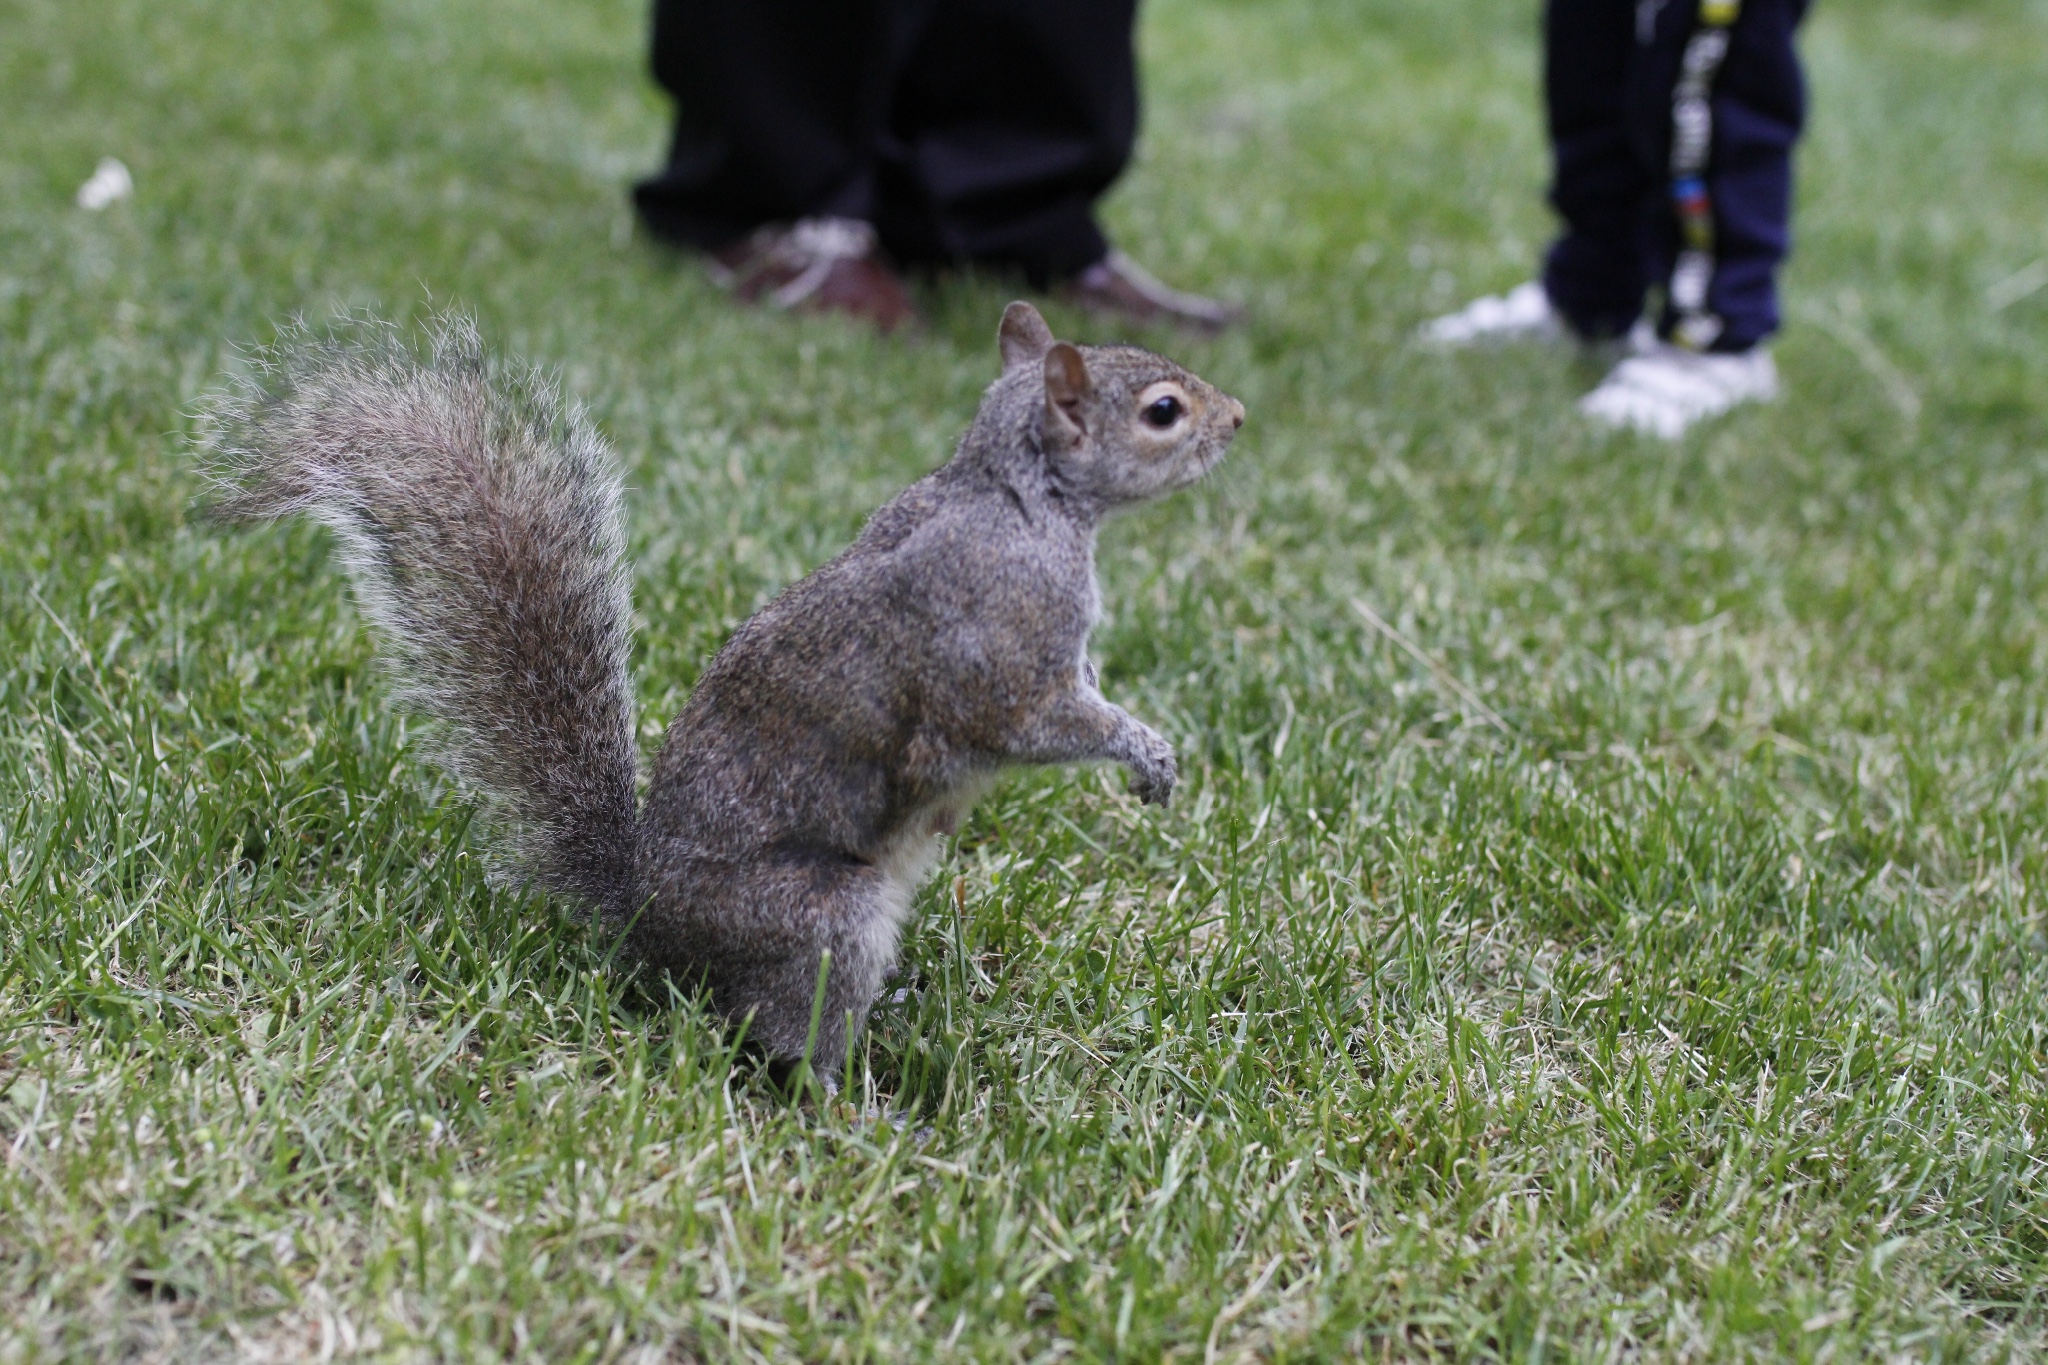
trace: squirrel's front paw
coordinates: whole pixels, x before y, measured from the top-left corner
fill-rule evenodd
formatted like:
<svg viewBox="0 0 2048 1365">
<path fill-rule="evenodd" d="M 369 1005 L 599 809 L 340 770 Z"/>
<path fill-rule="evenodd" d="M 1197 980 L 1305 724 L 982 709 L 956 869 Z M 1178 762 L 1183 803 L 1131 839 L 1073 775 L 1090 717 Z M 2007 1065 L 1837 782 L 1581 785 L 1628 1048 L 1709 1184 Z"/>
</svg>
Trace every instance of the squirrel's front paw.
<svg viewBox="0 0 2048 1365">
<path fill-rule="evenodd" d="M 1172 747 L 1160 736 L 1148 732 L 1142 754 L 1130 764 L 1131 775 L 1129 789 L 1142 803 L 1164 807 L 1169 803 L 1177 778 L 1177 765 Z"/>
</svg>

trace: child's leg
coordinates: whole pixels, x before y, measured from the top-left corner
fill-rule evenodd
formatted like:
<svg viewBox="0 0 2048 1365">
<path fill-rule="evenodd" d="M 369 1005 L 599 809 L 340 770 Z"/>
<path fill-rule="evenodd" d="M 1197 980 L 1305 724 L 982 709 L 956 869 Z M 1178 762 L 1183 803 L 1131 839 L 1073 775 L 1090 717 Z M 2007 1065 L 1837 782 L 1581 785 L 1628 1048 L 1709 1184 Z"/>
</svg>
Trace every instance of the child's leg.
<svg viewBox="0 0 2048 1365">
<path fill-rule="evenodd" d="M 1642 23 L 1629 103 L 1631 132 L 1649 165 L 1659 166 L 1662 186 L 1650 251 L 1653 274 L 1666 284 L 1659 344 L 1622 361 L 1579 407 L 1597 420 L 1675 438 L 1699 420 L 1778 394 L 1778 374 L 1763 341 L 1779 324 L 1774 275 L 1788 248 L 1791 189 L 1790 152 L 1803 120 L 1804 93 L 1792 37 L 1807 0 L 1641 0 Z"/>
<path fill-rule="evenodd" d="M 1780 322 L 1774 277 L 1790 246 L 1791 150 L 1804 122 L 1804 87 L 1793 37 L 1808 0 L 1666 0 L 1644 63 L 1649 75 L 1632 110 L 1642 138 L 1665 168 L 1665 208 L 1654 249 L 1656 273 L 1668 282 L 1659 335 L 1690 350 L 1744 352 L 1774 332 Z"/>
<path fill-rule="evenodd" d="M 1641 313 L 1648 281 L 1645 206 L 1657 192 L 1658 181 L 1630 127 L 1632 74 L 1638 58 L 1638 0 L 1548 0 L 1545 16 L 1545 92 L 1555 165 L 1551 199 L 1566 227 L 1549 251 L 1542 280 L 1551 303 L 1580 335 L 1596 340 L 1624 334 Z"/>
</svg>

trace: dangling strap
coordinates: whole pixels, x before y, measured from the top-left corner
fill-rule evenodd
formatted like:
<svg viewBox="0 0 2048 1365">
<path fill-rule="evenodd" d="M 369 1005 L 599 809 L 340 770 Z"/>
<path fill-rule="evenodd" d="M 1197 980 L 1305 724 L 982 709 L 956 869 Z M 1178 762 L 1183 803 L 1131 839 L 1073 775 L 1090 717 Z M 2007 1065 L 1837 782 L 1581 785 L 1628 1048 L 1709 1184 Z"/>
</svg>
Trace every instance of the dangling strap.
<svg viewBox="0 0 2048 1365">
<path fill-rule="evenodd" d="M 1680 249 L 1669 285 L 1669 298 L 1676 317 L 1672 341 L 1692 350 L 1706 350 L 1721 333 L 1725 323 L 1706 306 L 1716 263 L 1713 207 L 1706 179 L 1713 134 L 1712 86 L 1729 50 L 1730 29 L 1739 15 L 1742 0 L 1700 0 L 1697 26 L 1686 44 L 1672 103 L 1671 196 L 1681 235 Z"/>
</svg>

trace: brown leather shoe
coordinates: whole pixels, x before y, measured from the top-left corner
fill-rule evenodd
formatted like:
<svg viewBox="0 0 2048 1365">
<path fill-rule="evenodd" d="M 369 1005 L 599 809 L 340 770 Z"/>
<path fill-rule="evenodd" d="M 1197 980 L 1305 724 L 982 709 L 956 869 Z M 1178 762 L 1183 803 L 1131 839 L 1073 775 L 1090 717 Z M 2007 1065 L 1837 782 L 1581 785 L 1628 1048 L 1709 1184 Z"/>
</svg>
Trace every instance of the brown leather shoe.
<svg viewBox="0 0 2048 1365">
<path fill-rule="evenodd" d="M 1211 334 L 1221 331 L 1239 318 L 1241 309 L 1200 295 L 1174 290 L 1161 282 L 1123 253 L 1112 249 L 1104 260 L 1084 270 L 1065 286 L 1062 297 L 1087 309 L 1138 323 L 1165 322 Z"/>
<path fill-rule="evenodd" d="M 742 241 L 712 255 L 713 275 L 741 300 L 789 310 L 846 314 L 869 323 L 885 334 L 922 323 L 903 282 L 883 260 L 873 227 L 863 221 L 825 216 L 761 228 Z"/>
</svg>

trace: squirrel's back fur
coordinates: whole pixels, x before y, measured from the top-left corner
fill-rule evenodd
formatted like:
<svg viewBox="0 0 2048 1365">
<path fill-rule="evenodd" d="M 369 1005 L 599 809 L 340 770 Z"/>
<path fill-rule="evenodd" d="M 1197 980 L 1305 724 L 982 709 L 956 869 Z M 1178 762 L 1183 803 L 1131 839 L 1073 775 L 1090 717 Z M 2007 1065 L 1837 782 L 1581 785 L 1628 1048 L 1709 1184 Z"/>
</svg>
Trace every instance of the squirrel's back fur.
<svg viewBox="0 0 2048 1365">
<path fill-rule="evenodd" d="M 1078 348 L 1055 340 L 1033 308 L 1011 304 L 1000 332 L 1004 369 L 952 459 L 877 512 L 854 544 L 745 621 L 710 663 L 667 733 L 638 816 L 618 479 L 603 442 L 540 374 L 491 366 L 468 323 L 444 323 L 423 360 L 374 327 L 365 342 L 294 338 L 265 357 L 257 378 L 216 407 L 219 512 L 245 520 L 307 512 L 335 529 L 362 605 L 385 638 L 402 699 L 442 724 L 444 761 L 511 815 L 526 873 L 620 925 L 641 961 L 710 991 L 714 1004 L 775 1055 L 837 1064 L 894 961 L 898 928 L 917 884 L 984 787 L 1004 765 L 1110 759 L 1129 766 L 1140 798 L 1164 804 L 1176 779 L 1171 746 L 1101 695 L 1085 649 L 1099 610 L 1092 547 L 1103 514 L 1185 487 L 1219 460 L 1243 417 L 1243 406 L 1162 357 L 1131 347 Z"/>
</svg>

